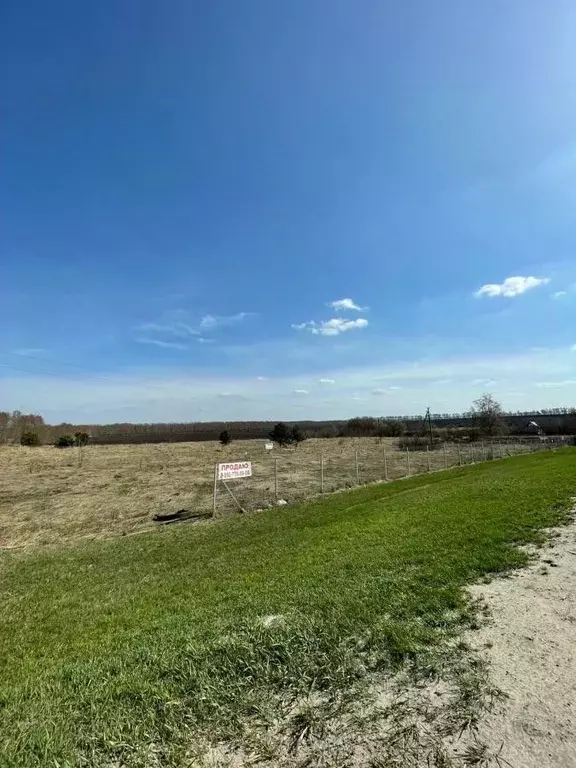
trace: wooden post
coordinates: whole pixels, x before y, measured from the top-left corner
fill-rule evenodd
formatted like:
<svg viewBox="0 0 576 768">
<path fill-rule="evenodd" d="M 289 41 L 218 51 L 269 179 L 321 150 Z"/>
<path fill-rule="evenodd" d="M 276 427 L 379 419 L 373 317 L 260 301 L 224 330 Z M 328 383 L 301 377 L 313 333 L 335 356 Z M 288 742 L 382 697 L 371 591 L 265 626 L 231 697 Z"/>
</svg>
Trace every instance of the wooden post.
<svg viewBox="0 0 576 768">
<path fill-rule="evenodd" d="M 274 487 L 275 497 L 277 501 L 278 499 L 278 458 L 274 458 Z"/>
<path fill-rule="evenodd" d="M 448 456 L 446 447 L 446 443 L 444 441 L 443 446 L 444 459 L 445 469 L 448 469 Z"/>
<path fill-rule="evenodd" d="M 407 476 L 410 476 L 410 472 L 411 470 L 410 465 L 410 461 L 409 450 L 407 447 L 406 451 L 407 467 Z"/>
<path fill-rule="evenodd" d="M 324 494 L 324 455 L 322 451 L 321 456 L 321 470 L 320 474 L 321 484 L 321 493 Z"/>
<path fill-rule="evenodd" d="M 218 473 L 218 464 L 216 463 L 214 467 L 214 473 L 213 496 L 213 518 L 216 514 L 216 501 L 217 495 Z"/>
<path fill-rule="evenodd" d="M 384 447 L 383 455 L 384 465 L 384 478 L 387 483 L 388 480 L 388 468 L 387 457 L 386 448 Z"/>
<path fill-rule="evenodd" d="M 359 474 L 359 465 L 358 456 L 358 452 L 356 449 L 355 454 L 355 461 L 356 479 L 356 483 L 359 484 L 360 483 Z"/>
<path fill-rule="evenodd" d="M 427 462 L 427 471 L 430 472 L 431 470 L 431 463 L 429 446 L 427 445 L 426 444 Z"/>
<path fill-rule="evenodd" d="M 462 462 L 461 449 L 459 442 L 457 447 L 458 453 L 458 462 L 459 466 L 462 466 Z"/>
</svg>

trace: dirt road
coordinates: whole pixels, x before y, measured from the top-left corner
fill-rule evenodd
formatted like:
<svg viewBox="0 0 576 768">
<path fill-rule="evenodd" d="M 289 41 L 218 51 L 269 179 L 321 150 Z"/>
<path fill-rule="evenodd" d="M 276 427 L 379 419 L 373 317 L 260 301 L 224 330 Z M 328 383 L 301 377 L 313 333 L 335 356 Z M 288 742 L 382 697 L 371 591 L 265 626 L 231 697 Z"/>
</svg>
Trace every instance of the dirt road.
<svg viewBox="0 0 576 768">
<path fill-rule="evenodd" d="M 472 592 L 486 601 L 492 612 L 493 623 L 473 635 L 473 643 L 488 659 L 491 669 L 491 679 L 508 697 L 503 713 L 489 717 L 480 728 L 479 739 L 487 744 L 492 755 L 498 755 L 492 764 L 517 768 L 576 768 L 576 524 L 554 532 L 551 544 L 540 551 L 539 561 L 527 569 L 515 572 L 508 578 L 494 580 L 491 584 L 474 587 Z"/>
</svg>

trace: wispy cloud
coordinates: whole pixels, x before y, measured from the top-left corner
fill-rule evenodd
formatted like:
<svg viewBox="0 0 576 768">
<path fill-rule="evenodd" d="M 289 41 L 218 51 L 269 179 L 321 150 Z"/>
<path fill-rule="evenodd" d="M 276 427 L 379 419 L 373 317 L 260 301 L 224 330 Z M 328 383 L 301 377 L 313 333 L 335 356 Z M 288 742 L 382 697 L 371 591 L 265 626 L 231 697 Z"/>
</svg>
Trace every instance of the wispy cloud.
<svg viewBox="0 0 576 768">
<path fill-rule="evenodd" d="M 541 388 L 550 388 L 571 386 L 576 385 L 576 380 L 562 380 L 560 381 L 553 381 L 537 382 L 534 386 Z"/>
<path fill-rule="evenodd" d="M 555 151 L 547 156 L 543 161 L 539 163 L 529 176 L 528 180 L 536 183 L 551 182 L 568 177 L 572 177 L 576 171 L 576 143 L 571 143 L 560 147 Z"/>
<path fill-rule="evenodd" d="M 43 357 L 49 355 L 49 350 L 42 348 L 21 348 L 21 349 L 12 350 L 12 354 L 24 357 L 34 357 L 41 356 Z"/>
<path fill-rule="evenodd" d="M 493 386 L 497 384 L 497 381 L 489 378 L 477 378 L 470 382 L 472 386 Z"/>
<path fill-rule="evenodd" d="M 362 317 L 355 320 L 347 320 L 343 318 L 333 318 L 319 323 L 315 321 L 311 321 L 298 324 L 293 324 L 291 327 L 297 330 L 307 330 L 316 335 L 329 336 L 336 336 L 342 333 L 355 329 L 361 329 L 368 326 L 368 321 Z"/>
<path fill-rule="evenodd" d="M 392 392 L 401 390 L 402 388 L 399 386 L 391 386 L 384 388 L 377 388 L 372 390 L 372 394 L 377 396 L 389 394 Z"/>
<path fill-rule="evenodd" d="M 201 344 L 209 344 L 214 343 L 214 339 L 210 338 L 200 337 L 196 340 Z"/>
<path fill-rule="evenodd" d="M 188 324 L 183 322 L 177 321 L 179 322 L 167 323 L 146 322 L 138 326 L 137 330 L 147 332 L 162 334 L 171 335 L 183 338 L 199 335 L 199 332 Z"/>
<path fill-rule="evenodd" d="M 185 350 L 189 348 L 184 344 L 176 342 L 171 342 L 158 339 L 144 337 L 140 337 L 135 340 L 141 344 L 146 344 L 156 346 L 161 348 L 172 349 Z"/>
<path fill-rule="evenodd" d="M 264 376 L 258 376 L 256 377 L 257 381 L 263 382 L 268 380 L 268 377 Z"/>
<path fill-rule="evenodd" d="M 337 311 L 356 311 L 361 312 L 366 310 L 367 308 L 358 305 L 350 298 L 344 298 L 342 299 L 336 300 L 328 303 L 327 305 Z"/>
<path fill-rule="evenodd" d="M 576 296 L 576 283 L 571 283 L 563 289 L 555 292 L 551 294 L 551 298 L 555 300 L 565 300 L 569 298 L 572 299 L 572 297 Z"/>
<path fill-rule="evenodd" d="M 294 389 L 293 392 L 293 394 L 300 395 L 308 395 L 309 393 L 307 390 L 303 389 Z"/>
<path fill-rule="evenodd" d="M 219 327 L 235 325 L 241 322 L 254 313 L 246 312 L 240 312 L 236 314 L 228 316 L 219 316 L 208 314 L 203 317 L 200 322 L 200 328 L 207 330 L 211 330 Z"/>
<path fill-rule="evenodd" d="M 330 385 L 335 384 L 335 380 L 331 378 L 320 378 L 318 381 L 319 384 L 326 384 Z"/>
<path fill-rule="evenodd" d="M 505 297 L 510 298 L 515 297 L 539 286 L 544 285 L 550 282 L 550 278 L 539 278 L 532 276 L 512 276 L 507 278 L 500 284 L 484 284 L 475 294 L 476 298 L 485 297 Z"/>
</svg>

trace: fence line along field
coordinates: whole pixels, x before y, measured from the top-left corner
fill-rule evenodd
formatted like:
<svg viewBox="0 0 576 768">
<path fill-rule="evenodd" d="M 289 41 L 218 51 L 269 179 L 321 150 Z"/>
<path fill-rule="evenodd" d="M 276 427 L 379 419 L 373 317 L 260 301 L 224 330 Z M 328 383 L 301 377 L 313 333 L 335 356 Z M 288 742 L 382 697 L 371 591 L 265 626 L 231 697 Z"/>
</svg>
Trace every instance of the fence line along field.
<svg viewBox="0 0 576 768">
<path fill-rule="evenodd" d="M 153 516 L 185 510 L 198 518 L 212 515 L 214 463 L 238 460 L 252 461 L 253 477 L 231 482 L 231 487 L 239 505 L 248 510 L 272 506 L 279 500 L 293 502 L 329 492 L 372 482 L 397 479 L 405 476 L 532 450 L 537 444 L 509 442 L 490 446 L 481 444 L 439 446 L 433 451 L 420 450 L 407 453 L 396 438 L 340 438 L 328 440 L 310 439 L 296 448 L 265 450 L 265 441 L 237 441 L 227 446 L 214 442 L 143 445 L 101 445 L 59 450 L 51 446 L 28 448 L 17 446 L 0 446 L 0 546 L 4 548 L 52 544 L 79 539 L 131 534 L 153 527 Z M 221 517 L 238 508 L 224 487 L 218 491 L 216 514 Z"/>
</svg>

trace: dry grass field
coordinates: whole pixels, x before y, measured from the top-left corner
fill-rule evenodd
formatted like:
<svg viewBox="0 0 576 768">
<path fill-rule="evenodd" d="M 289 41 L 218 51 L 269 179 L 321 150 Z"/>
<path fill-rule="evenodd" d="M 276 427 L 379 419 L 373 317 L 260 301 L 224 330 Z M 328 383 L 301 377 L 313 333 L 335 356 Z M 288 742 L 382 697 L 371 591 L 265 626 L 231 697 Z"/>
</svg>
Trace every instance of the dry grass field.
<svg viewBox="0 0 576 768">
<path fill-rule="evenodd" d="M 355 485 L 403 477 L 408 474 L 408 459 L 395 438 L 338 438 L 327 440 L 311 439 L 294 448 L 265 450 L 263 440 L 238 441 L 224 448 L 215 442 L 146 445 L 92 446 L 59 450 L 51 446 L 34 448 L 0 446 L 0 548 L 11 548 L 57 544 L 81 539 L 133 534 L 154 527 L 152 516 L 184 509 L 206 517 L 212 513 L 214 463 L 243 459 L 253 461 L 253 477 L 228 483 L 240 505 L 248 510 L 271 506 L 279 499 L 292 502 Z M 410 475 L 428 471 L 428 460 L 432 470 L 480 460 L 484 451 L 479 445 L 435 451 L 410 453 Z M 231 514 L 237 507 L 224 485 L 218 484 L 217 516 Z"/>
</svg>

